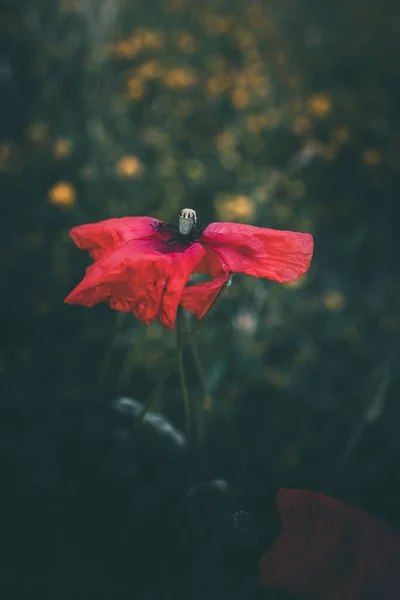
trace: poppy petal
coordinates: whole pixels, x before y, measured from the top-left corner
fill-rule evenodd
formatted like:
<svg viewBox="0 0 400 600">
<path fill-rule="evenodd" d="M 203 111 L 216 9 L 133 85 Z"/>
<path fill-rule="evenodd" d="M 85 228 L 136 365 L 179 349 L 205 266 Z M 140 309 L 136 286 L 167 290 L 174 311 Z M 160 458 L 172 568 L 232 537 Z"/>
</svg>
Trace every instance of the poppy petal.
<svg viewBox="0 0 400 600">
<path fill-rule="evenodd" d="M 186 287 L 183 292 L 181 299 L 181 303 L 182 307 L 195 315 L 198 320 L 203 318 L 210 308 L 226 282 L 230 273 L 228 268 L 224 265 L 220 265 L 220 270 L 218 275 L 217 275 L 210 281 Z"/>
<path fill-rule="evenodd" d="M 109 303 L 110 307 L 121 312 L 133 312 L 138 319 L 147 324 L 156 318 L 158 314 L 167 279 L 172 269 L 171 260 L 155 251 L 144 247 L 140 248 L 137 242 L 126 245 L 122 248 L 105 256 L 86 269 L 86 275 L 79 285 L 70 294 L 64 301 L 70 304 L 80 304 L 90 307 L 98 303 L 105 302 Z"/>
<path fill-rule="evenodd" d="M 232 272 L 244 273 L 251 276 L 265 278 L 283 283 L 289 282 L 297 279 L 308 270 L 313 255 L 313 238 L 311 234 L 262 228 L 243 224 L 220 222 L 211 224 L 205 229 L 200 242 L 207 245 L 216 253 Z"/>
<path fill-rule="evenodd" d="M 212 250 L 208 247 L 204 245 L 205 253 L 203 258 L 197 266 L 195 270 L 196 273 L 205 273 L 209 274 L 212 278 L 218 276 L 221 271 L 221 260 L 219 256 Z"/>
<path fill-rule="evenodd" d="M 154 235 L 154 231 L 150 225 L 159 223 L 161 222 L 150 217 L 125 217 L 121 218 L 114 218 L 96 223 L 81 225 L 73 228 L 70 233 L 70 236 L 78 247 L 83 250 L 88 250 L 93 259 L 97 260 L 121 247 L 123 245 L 132 240 L 141 239 Z"/>
<path fill-rule="evenodd" d="M 195 267 L 205 254 L 204 248 L 199 244 L 194 244 L 183 253 L 161 254 L 155 250 L 144 240 L 127 243 L 121 248 L 105 256 L 89 267 L 83 280 L 69 295 L 64 302 L 71 304 L 81 304 L 89 307 L 101 302 L 107 302 L 111 308 L 123 312 L 133 312 L 136 317 L 147 325 L 158 316 L 161 324 L 173 329 L 177 310 L 183 289 Z"/>
<path fill-rule="evenodd" d="M 365 512 L 318 493 L 301 490 L 280 490 L 275 501 L 282 520 L 283 530 L 271 551 L 264 555 L 259 563 L 261 583 L 267 586 L 283 589 L 301 598 L 317 598 L 321 600 L 341 600 L 346 597 L 355 600 L 372 600 L 379 598 L 394 600 L 400 598 L 400 577 L 399 573 L 400 537 Z"/>
<path fill-rule="evenodd" d="M 158 317 L 159 317 L 160 323 L 169 328 L 173 329 L 175 322 L 177 310 L 185 287 L 191 275 L 199 263 L 205 255 L 205 251 L 201 244 L 195 243 L 182 253 L 173 253 L 166 255 L 172 266 L 169 276 L 166 282 Z"/>
</svg>

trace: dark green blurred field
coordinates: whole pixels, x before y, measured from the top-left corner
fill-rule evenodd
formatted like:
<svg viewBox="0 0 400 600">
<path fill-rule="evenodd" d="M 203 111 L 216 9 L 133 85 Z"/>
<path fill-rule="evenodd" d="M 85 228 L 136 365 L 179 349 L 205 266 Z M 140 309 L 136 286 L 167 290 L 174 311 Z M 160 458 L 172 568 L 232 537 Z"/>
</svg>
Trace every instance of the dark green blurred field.
<svg viewBox="0 0 400 600">
<path fill-rule="evenodd" d="M 2 268 L 0 449 L 6 560 L 3 580 L 18 598 L 211 598 L 284 598 L 256 588 L 258 550 L 251 541 L 237 538 L 229 516 L 244 506 L 254 514 L 261 542 L 268 546 L 278 531 L 272 500 L 280 486 L 313 489 L 365 508 L 400 531 L 400 378 L 399 176 L 400 172 L 400 10 L 396 1 L 224 0 L 20 0 L 0 8 L 0 179 L 3 245 L 0 256 Z M 90 261 L 67 236 L 72 226 L 125 215 L 149 215 L 172 222 L 185 206 L 196 209 L 201 221 L 235 221 L 314 234 L 315 252 L 310 272 L 295 284 L 284 285 L 237 275 L 195 336 L 198 358 L 187 348 L 185 364 L 197 426 L 196 461 L 197 480 L 225 479 L 230 491 L 210 487 L 192 514 L 183 500 L 188 489 L 186 448 L 145 422 L 134 426 L 134 418 L 114 402 L 124 396 L 143 403 L 153 394 L 153 408 L 184 432 L 185 418 L 177 367 L 154 395 L 160 373 L 176 358 L 176 336 L 157 323 L 146 327 L 130 315 L 120 315 L 101 305 L 91 309 L 64 305 L 63 300 L 82 277 Z"/>
</svg>

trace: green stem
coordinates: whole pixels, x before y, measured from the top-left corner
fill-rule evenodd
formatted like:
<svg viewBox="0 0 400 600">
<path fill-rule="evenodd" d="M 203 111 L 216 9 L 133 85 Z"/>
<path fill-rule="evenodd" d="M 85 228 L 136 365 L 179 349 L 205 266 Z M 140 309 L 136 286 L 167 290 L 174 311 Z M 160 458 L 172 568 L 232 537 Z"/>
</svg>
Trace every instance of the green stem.
<svg viewBox="0 0 400 600">
<path fill-rule="evenodd" d="M 183 334 L 182 325 L 182 310 L 179 306 L 177 317 L 177 337 L 178 359 L 178 363 L 180 383 L 184 405 L 185 413 L 186 431 L 188 439 L 188 443 L 190 443 L 192 433 L 191 410 L 190 398 L 186 380 L 186 376 L 183 361 L 183 341 L 182 332 Z"/>
<path fill-rule="evenodd" d="M 178 363 L 180 382 L 184 405 L 186 429 L 189 449 L 192 444 L 192 424 L 190 399 L 183 362 L 183 350 L 189 345 L 191 345 L 194 360 L 201 384 L 205 392 L 205 379 L 204 372 L 197 349 L 197 345 L 193 336 L 198 333 L 201 322 L 199 320 L 192 329 L 183 331 L 182 324 L 182 309 L 179 305 L 177 313 L 177 335 L 178 357 Z M 160 375 L 158 382 L 153 390 L 145 401 L 142 409 L 135 422 L 140 423 L 150 409 L 164 384 L 166 379 L 171 375 L 174 370 L 170 360 L 165 361 L 165 369 Z M 220 295 L 227 285 L 225 284 L 220 290 L 204 316 L 203 319 L 207 316 L 215 304 Z M 191 448 L 189 453 L 193 454 Z M 203 397 L 206 399 L 206 392 Z"/>
<path fill-rule="evenodd" d="M 189 483 L 192 484 L 196 481 L 196 445 L 195 432 L 192 421 L 192 410 L 191 401 L 188 388 L 183 358 L 184 339 L 183 334 L 183 309 L 179 306 L 177 314 L 177 348 L 179 375 L 185 415 L 185 426 L 187 438 L 188 450 L 188 464 L 189 474 L 188 472 Z M 190 342 L 190 336 L 185 340 Z"/>
</svg>

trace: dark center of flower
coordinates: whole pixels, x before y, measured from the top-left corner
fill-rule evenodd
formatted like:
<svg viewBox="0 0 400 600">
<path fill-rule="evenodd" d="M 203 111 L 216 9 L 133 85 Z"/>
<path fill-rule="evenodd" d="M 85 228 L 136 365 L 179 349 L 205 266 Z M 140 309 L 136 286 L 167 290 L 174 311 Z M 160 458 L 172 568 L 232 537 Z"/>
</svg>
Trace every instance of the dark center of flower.
<svg viewBox="0 0 400 600">
<path fill-rule="evenodd" d="M 180 211 L 179 216 L 179 224 L 178 228 L 164 222 L 155 222 L 150 226 L 158 233 L 167 238 L 161 242 L 167 246 L 185 245 L 199 241 L 204 231 L 205 227 L 198 223 L 196 212 L 192 209 L 187 209 L 187 208 Z"/>
</svg>

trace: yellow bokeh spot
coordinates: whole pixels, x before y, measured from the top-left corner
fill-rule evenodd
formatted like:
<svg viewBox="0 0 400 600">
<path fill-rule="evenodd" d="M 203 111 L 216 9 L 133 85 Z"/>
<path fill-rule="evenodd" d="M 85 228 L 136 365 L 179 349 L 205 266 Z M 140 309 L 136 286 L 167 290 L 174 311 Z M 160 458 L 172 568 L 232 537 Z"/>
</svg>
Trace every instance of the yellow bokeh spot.
<svg viewBox="0 0 400 600">
<path fill-rule="evenodd" d="M 232 104 L 237 110 L 243 110 L 249 105 L 250 101 L 250 94 L 244 87 L 238 87 L 233 90 L 231 98 Z"/>
<path fill-rule="evenodd" d="M 233 219 L 234 220 L 251 220 L 255 214 L 255 205 L 249 197 L 245 195 L 239 195 L 219 194 L 216 198 L 216 208 L 218 215 L 221 220 Z"/>
<path fill-rule="evenodd" d="M 141 49 L 142 45 L 139 39 L 135 39 L 128 40 L 121 40 L 111 47 L 111 52 L 122 58 L 132 58 L 137 55 L 138 51 Z"/>
<path fill-rule="evenodd" d="M 218 15 L 208 15 L 205 19 L 205 26 L 207 30 L 211 33 L 215 34 L 222 33 L 226 33 L 229 29 L 231 22 L 229 18 L 224 16 Z"/>
<path fill-rule="evenodd" d="M 264 113 L 254 113 L 248 115 L 246 121 L 247 128 L 254 133 L 258 133 L 264 129 L 268 128 L 273 122 L 273 119 L 268 115 Z"/>
<path fill-rule="evenodd" d="M 163 47 L 164 39 L 163 35 L 161 32 L 154 30 L 147 29 L 137 32 L 137 39 L 139 39 L 143 47 L 151 49 L 160 49 Z"/>
<path fill-rule="evenodd" d="M 186 174 L 190 179 L 195 180 L 203 179 L 205 174 L 205 170 L 204 166 L 202 162 L 198 160 L 189 160 L 185 166 L 185 170 Z"/>
<path fill-rule="evenodd" d="M 220 163 L 222 167 L 228 170 L 232 170 L 236 168 L 239 164 L 241 161 L 241 157 L 236 151 L 232 151 L 230 150 L 223 153 L 220 158 Z"/>
<path fill-rule="evenodd" d="M 323 304 L 327 309 L 338 312 L 344 309 L 345 303 L 345 299 L 341 292 L 337 290 L 331 290 L 324 293 L 321 298 Z"/>
<path fill-rule="evenodd" d="M 186 32 L 182 32 L 177 35 L 176 43 L 180 49 L 187 53 L 191 53 L 195 51 L 196 49 L 196 41 L 193 35 L 190 34 Z"/>
<path fill-rule="evenodd" d="M 243 49 L 250 49 L 253 47 L 254 43 L 254 35 L 249 31 L 243 29 L 236 32 L 236 36 L 239 43 L 239 46 Z"/>
<path fill-rule="evenodd" d="M 205 83 L 205 89 L 208 94 L 212 96 L 218 96 L 225 92 L 230 88 L 232 83 L 232 77 L 226 74 L 217 74 L 219 75 L 214 75 L 207 79 Z"/>
<path fill-rule="evenodd" d="M 58 206 L 69 207 L 73 206 L 76 201 L 76 193 L 74 189 L 71 184 L 64 182 L 60 182 L 51 188 L 49 192 L 49 199 L 51 203 Z"/>
<path fill-rule="evenodd" d="M 55 157 L 55 158 L 60 159 L 67 157 L 71 152 L 72 148 L 72 144 L 70 140 L 66 138 L 60 138 L 55 141 L 53 148 L 53 153 Z"/>
<path fill-rule="evenodd" d="M 28 137 L 31 141 L 35 143 L 40 144 L 46 141 L 47 137 L 48 129 L 47 124 L 38 122 L 39 123 L 33 123 L 29 126 L 27 131 Z"/>
<path fill-rule="evenodd" d="M 330 112 L 332 107 L 330 98 L 328 95 L 320 94 L 310 97 L 308 100 L 308 105 L 310 112 L 316 116 L 321 118 L 326 116 Z"/>
<path fill-rule="evenodd" d="M 193 85 L 196 81 L 196 77 L 195 73 L 191 70 L 187 68 L 180 68 L 178 67 L 170 69 L 164 74 L 163 79 L 165 85 L 171 89 L 181 89 Z"/>
<path fill-rule="evenodd" d="M 117 166 L 118 173 L 122 176 L 129 177 L 137 177 L 141 175 L 144 168 L 142 163 L 138 157 L 134 156 L 124 156 L 118 161 Z"/>
<path fill-rule="evenodd" d="M 304 134 L 310 132 L 310 131 L 312 127 L 311 119 L 305 115 L 299 115 L 293 119 L 292 126 L 292 130 L 294 134 L 299 135 Z"/>
<path fill-rule="evenodd" d="M 322 145 L 320 148 L 320 153 L 326 161 L 333 161 L 336 157 L 338 152 L 338 148 L 336 144 L 332 143 L 330 144 Z"/>
<path fill-rule="evenodd" d="M 145 85 L 142 79 L 134 78 L 128 79 L 128 95 L 130 99 L 134 100 L 138 100 L 142 98 L 145 94 L 146 89 Z"/>
<path fill-rule="evenodd" d="M 350 137 L 350 135 L 349 130 L 345 127 L 339 127 L 335 129 L 334 129 L 332 133 L 332 139 L 342 144 L 348 141 Z"/>
<path fill-rule="evenodd" d="M 287 287 L 293 289 L 297 289 L 301 287 L 305 284 L 307 280 L 306 276 L 303 276 L 293 281 L 287 282 L 289 283 L 284 284 L 286 288 Z"/>
<path fill-rule="evenodd" d="M 148 79 L 152 79 L 157 78 L 160 74 L 160 67 L 159 63 L 155 60 L 152 60 L 145 62 L 139 66 L 136 71 L 140 81 L 140 78 Z"/>
<path fill-rule="evenodd" d="M 228 130 L 226 130 L 219 134 L 216 138 L 216 142 L 217 150 L 222 153 L 227 152 L 233 151 L 237 145 L 238 141 L 237 138 L 233 132 Z"/>
<path fill-rule="evenodd" d="M 375 166 L 379 165 L 382 161 L 382 154 L 376 149 L 374 148 L 370 148 L 365 150 L 362 154 L 362 159 L 365 164 L 369 166 Z"/>
</svg>

